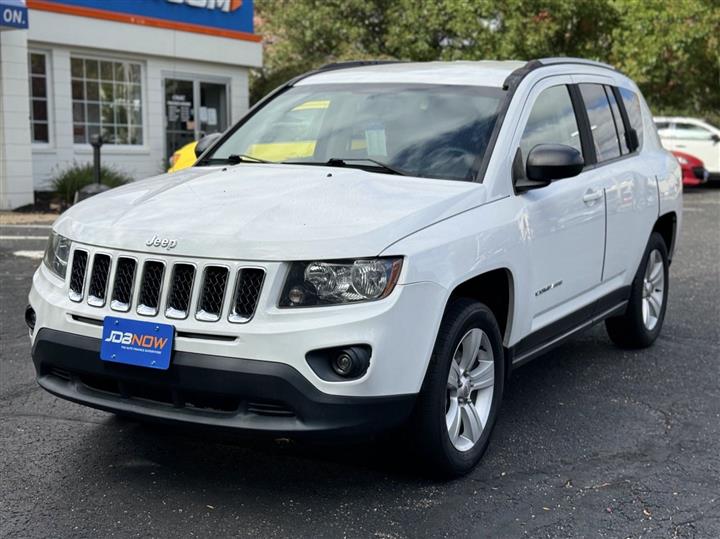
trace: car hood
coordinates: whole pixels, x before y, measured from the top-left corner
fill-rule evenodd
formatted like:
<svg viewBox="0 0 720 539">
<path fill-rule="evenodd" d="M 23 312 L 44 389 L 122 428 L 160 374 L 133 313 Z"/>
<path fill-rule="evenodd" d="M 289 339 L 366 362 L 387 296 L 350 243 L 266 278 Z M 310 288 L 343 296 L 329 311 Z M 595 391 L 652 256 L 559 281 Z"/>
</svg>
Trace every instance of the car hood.
<svg viewBox="0 0 720 539">
<path fill-rule="evenodd" d="M 486 191 L 482 184 L 406 177 L 368 172 L 359 169 L 267 164 L 241 164 L 230 167 L 195 167 L 171 174 L 166 174 L 111 190 L 79 203 L 63 214 L 55 224 L 55 230 L 75 241 L 110 248 L 188 256 L 271 261 L 375 256 L 395 241 L 431 224 L 484 202 Z M 172 250 L 145 244 L 154 237 L 176 241 Z"/>
</svg>

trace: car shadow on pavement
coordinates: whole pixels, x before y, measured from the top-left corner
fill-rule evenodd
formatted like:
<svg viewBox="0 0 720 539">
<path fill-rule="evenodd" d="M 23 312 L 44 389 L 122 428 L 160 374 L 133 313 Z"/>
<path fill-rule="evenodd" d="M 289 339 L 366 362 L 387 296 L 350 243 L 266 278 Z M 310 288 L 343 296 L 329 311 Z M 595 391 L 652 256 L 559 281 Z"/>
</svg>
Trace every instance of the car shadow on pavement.
<svg viewBox="0 0 720 539">
<path fill-rule="evenodd" d="M 96 470 L 106 470 L 111 476 L 127 481 L 136 476 L 145 482 L 148 473 L 168 475 L 179 480 L 177 486 L 192 484 L 209 488 L 213 485 L 231 484 L 264 489 L 275 487 L 300 494 L 311 484 L 315 487 L 337 483 L 339 477 L 351 477 L 354 488 L 370 488 L 379 481 L 389 480 L 409 485 L 433 484 L 439 482 L 414 458 L 407 433 L 394 433 L 373 438 L 322 443 L 281 439 L 252 439 L 233 433 L 202 428 L 142 422 L 111 415 L 103 424 L 87 432 L 92 450 L 86 457 L 95 461 L 85 463 Z M 499 421 L 487 454 L 472 476 L 480 480 L 498 472 L 494 462 L 534 451 L 532 436 L 517 440 L 515 432 L 549 432 L 553 427 L 562 431 L 564 423 L 571 429 L 574 419 L 557 419 L 565 412 L 573 415 L 573 384 L 581 383 L 601 363 L 608 364 L 608 349 L 612 348 L 606 338 L 591 334 L 563 345 L 550 354 L 518 370 L 507 389 Z M 541 441 L 549 453 L 562 454 L 567 438 L 546 438 Z M 565 399 L 570 405 L 563 411 L 561 399 Z M 107 429 L 114 431 L 109 437 Z"/>
</svg>

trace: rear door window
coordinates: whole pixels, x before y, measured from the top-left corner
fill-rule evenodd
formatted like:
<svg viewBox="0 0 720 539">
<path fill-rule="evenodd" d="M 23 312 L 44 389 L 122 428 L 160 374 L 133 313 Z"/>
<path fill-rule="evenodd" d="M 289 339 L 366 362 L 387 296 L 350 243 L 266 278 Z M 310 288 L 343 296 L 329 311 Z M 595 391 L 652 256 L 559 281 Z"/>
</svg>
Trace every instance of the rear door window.
<svg viewBox="0 0 720 539">
<path fill-rule="evenodd" d="M 690 140 L 712 140 L 712 133 L 708 130 L 698 125 L 686 123 L 675 123 L 674 138 Z"/>
<path fill-rule="evenodd" d="M 619 157 L 621 153 L 619 140 L 609 101 L 603 85 L 597 84 L 580 84 L 579 87 L 587 112 L 597 157 L 599 163 Z"/>
</svg>

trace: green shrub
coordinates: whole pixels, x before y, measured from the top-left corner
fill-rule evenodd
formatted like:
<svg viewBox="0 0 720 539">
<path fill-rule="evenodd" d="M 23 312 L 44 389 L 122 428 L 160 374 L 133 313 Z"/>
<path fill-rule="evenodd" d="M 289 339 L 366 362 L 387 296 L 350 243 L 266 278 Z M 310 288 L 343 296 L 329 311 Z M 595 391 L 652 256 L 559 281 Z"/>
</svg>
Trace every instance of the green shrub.
<svg viewBox="0 0 720 539">
<path fill-rule="evenodd" d="M 51 180 L 52 187 L 60 196 L 65 203 L 72 204 L 74 200 L 75 193 L 83 187 L 94 182 L 93 164 L 89 163 L 79 164 L 74 162 L 73 165 L 59 171 Z M 116 187 L 132 181 L 132 178 L 124 173 L 114 168 L 105 166 L 101 166 L 101 183 L 110 187 Z"/>
</svg>

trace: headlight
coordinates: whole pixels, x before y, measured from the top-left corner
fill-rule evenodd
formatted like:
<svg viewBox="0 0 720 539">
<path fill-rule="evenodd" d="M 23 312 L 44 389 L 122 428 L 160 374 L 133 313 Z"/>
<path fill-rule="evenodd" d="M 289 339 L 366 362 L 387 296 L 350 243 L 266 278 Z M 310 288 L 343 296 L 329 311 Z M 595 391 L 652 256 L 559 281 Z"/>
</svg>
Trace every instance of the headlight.
<svg viewBox="0 0 720 539">
<path fill-rule="evenodd" d="M 292 264 L 279 303 L 281 307 L 294 307 L 345 304 L 382 299 L 391 293 L 398 279 L 402 265 L 402 258 L 377 258 L 369 259 L 329 261 L 296 262 Z"/>
<path fill-rule="evenodd" d="M 62 279 L 66 276 L 67 267 L 71 245 L 71 241 L 53 231 L 50 235 L 44 257 L 44 263 L 52 272 Z"/>
<path fill-rule="evenodd" d="M 676 156 L 676 158 L 681 165 L 686 165 L 688 164 L 688 160 L 685 158 L 680 156 Z"/>
</svg>

